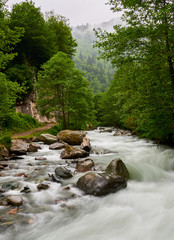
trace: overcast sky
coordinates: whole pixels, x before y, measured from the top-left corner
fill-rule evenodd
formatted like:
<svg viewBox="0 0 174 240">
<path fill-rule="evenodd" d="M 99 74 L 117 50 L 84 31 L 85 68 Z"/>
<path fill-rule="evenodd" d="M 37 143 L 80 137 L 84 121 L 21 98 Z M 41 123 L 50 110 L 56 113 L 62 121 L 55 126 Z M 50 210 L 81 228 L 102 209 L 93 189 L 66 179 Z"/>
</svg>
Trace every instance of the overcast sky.
<svg viewBox="0 0 174 240">
<path fill-rule="evenodd" d="M 62 15 L 69 19 L 70 23 L 71 26 L 75 26 L 77 25 L 89 23 L 92 24 L 96 24 L 111 20 L 112 18 L 117 17 L 116 13 L 112 13 L 111 9 L 110 11 L 110 6 L 104 4 L 108 1 L 106 0 L 34 0 L 36 8 L 37 7 L 41 7 L 41 11 L 44 13 L 47 11 L 55 10 L 53 11 L 57 14 Z M 21 0 L 8 0 L 7 4 L 10 8 L 13 4 L 17 3 L 24 2 Z"/>
</svg>

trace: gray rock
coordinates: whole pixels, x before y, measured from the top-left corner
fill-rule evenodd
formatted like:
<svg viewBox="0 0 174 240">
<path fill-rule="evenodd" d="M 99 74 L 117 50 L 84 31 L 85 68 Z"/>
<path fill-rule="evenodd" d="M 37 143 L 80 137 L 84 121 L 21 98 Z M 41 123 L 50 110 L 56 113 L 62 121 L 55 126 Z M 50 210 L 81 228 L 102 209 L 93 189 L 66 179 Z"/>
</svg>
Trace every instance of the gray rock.
<svg viewBox="0 0 174 240">
<path fill-rule="evenodd" d="M 61 140 L 71 145 L 80 145 L 82 143 L 83 139 L 84 136 L 85 138 L 86 134 L 86 133 L 82 131 L 76 131 L 66 130 L 62 130 L 64 131 L 60 131 L 57 136 L 58 141 Z"/>
<path fill-rule="evenodd" d="M 12 145 L 10 149 L 10 152 L 18 155 L 22 154 L 26 154 L 29 148 L 29 143 L 24 142 L 26 141 L 20 140 L 12 140 Z"/>
<path fill-rule="evenodd" d="M 56 168 L 55 171 L 56 177 L 66 179 L 73 177 L 73 176 L 70 170 L 69 171 L 66 167 L 60 166 Z"/>
<path fill-rule="evenodd" d="M 39 148 L 40 150 L 41 148 L 42 147 L 38 144 L 33 142 L 29 144 L 28 152 L 37 152 Z"/>
<path fill-rule="evenodd" d="M 107 129 L 104 129 L 99 131 L 99 133 L 112 133 L 113 129 L 111 128 Z"/>
<path fill-rule="evenodd" d="M 40 140 L 47 144 L 49 144 L 49 145 L 53 143 L 57 142 L 57 140 L 56 136 L 52 135 L 47 133 L 48 134 L 41 134 L 40 136 Z"/>
<path fill-rule="evenodd" d="M 114 193 L 121 189 L 122 189 L 126 188 L 127 184 L 127 183 L 124 177 L 113 175 L 105 174 L 101 174 L 94 172 L 88 172 L 83 176 L 79 178 L 76 184 L 76 185 L 79 189 L 83 191 L 87 194 L 97 196 L 102 196 L 106 195 L 110 193 Z"/>
<path fill-rule="evenodd" d="M 62 183 L 62 179 L 61 181 L 60 177 L 58 177 L 54 174 L 48 174 L 50 179 L 50 181 L 57 182 L 58 183 Z"/>
<path fill-rule="evenodd" d="M 126 166 L 122 160 L 118 158 L 119 159 L 115 159 L 111 161 L 109 165 L 108 165 L 106 169 L 106 173 L 117 175 L 121 176 L 125 178 L 127 181 L 129 178 L 129 173 Z"/>
<path fill-rule="evenodd" d="M 57 142 L 52 144 L 49 146 L 49 149 L 54 150 L 58 150 L 64 148 L 65 148 L 65 144 Z"/>
<path fill-rule="evenodd" d="M 84 150 L 80 149 L 79 148 L 68 145 L 66 147 L 61 153 L 60 157 L 63 159 L 73 159 L 86 157 L 90 154 Z"/>
<path fill-rule="evenodd" d="M 113 136 L 123 136 L 123 135 L 127 136 L 131 136 L 132 135 L 131 132 L 125 130 L 119 129 L 118 128 L 116 132 L 115 132 Z"/>
<path fill-rule="evenodd" d="M 76 169 L 78 172 L 83 172 L 92 171 L 93 166 L 94 168 L 94 163 L 92 159 L 89 158 L 81 161 L 79 161 L 77 162 Z"/>
<path fill-rule="evenodd" d="M 22 197 L 19 195 L 11 195 L 7 196 L 7 199 L 6 199 L 9 204 L 11 205 L 18 206 L 22 205 L 23 201 Z"/>
</svg>

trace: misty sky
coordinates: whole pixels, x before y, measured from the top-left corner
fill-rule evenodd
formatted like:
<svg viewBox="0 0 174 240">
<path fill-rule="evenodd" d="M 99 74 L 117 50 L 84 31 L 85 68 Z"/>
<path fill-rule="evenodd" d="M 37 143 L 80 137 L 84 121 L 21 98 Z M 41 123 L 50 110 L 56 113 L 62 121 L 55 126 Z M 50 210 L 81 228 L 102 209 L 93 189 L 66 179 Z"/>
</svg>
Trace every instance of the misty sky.
<svg viewBox="0 0 174 240">
<path fill-rule="evenodd" d="M 104 4 L 108 1 L 106 0 L 34 0 L 36 8 L 37 7 L 41 7 L 41 11 L 44 13 L 47 11 L 55 10 L 53 11 L 57 14 L 62 15 L 69 19 L 70 23 L 71 26 L 75 26 L 77 25 L 89 23 L 92 24 L 96 24 L 110 20 L 113 18 L 118 16 L 116 13 L 112 13 L 111 9 L 110 11 L 110 6 Z M 8 0 L 7 4 L 10 8 L 14 3 L 19 3 L 23 1 L 21 0 Z"/>
</svg>

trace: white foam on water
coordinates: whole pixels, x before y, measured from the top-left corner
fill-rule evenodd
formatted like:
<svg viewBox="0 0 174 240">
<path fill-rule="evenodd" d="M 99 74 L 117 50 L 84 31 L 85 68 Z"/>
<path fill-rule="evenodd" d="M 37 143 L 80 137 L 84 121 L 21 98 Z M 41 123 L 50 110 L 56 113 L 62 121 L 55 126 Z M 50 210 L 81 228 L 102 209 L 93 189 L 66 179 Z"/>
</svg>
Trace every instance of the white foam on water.
<svg viewBox="0 0 174 240">
<path fill-rule="evenodd" d="M 126 189 L 119 191 L 119 192 L 102 197 L 84 196 L 78 189 L 74 188 L 66 192 L 59 183 L 48 183 L 50 187 L 47 190 L 38 192 L 36 187 L 39 182 L 39 170 L 44 177 L 56 168 L 55 161 L 60 162 L 60 151 L 55 151 L 49 150 L 48 146 L 43 145 L 39 153 L 32 153 L 23 160 L 19 160 L 18 165 L 30 173 L 35 170 L 38 175 L 33 181 L 25 182 L 25 179 L 21 179 L 21 185 L 28 185 L 32 191 L 29 195 L 23 194 L 26 210 L 23 214 L 33 219 L 33 223 L 30 225 L 20 226 L 16 225 L 16 228 L 3 234 L 1 239 L 6 240 L 13 240 L 11 239 L 21 240 L 112 240 L 173 240 L 174 232 L 173 224 L 174 214 L 174 193 L 173 189 L 174 175 L 174 149 L 166 147 L 160 147 L 149 141 L 144 140 L 140 140 L 136 137 L 130 136 L 124 136 L 114 137 L 112 133 L 100 133 L 97 131 L 91 131 L 87 133 L 93 147 L 105 149 L 110 151 L 109 153 L 96 155 L 95 153 L 90 156 L 94 161 L 97 166 L 102 165 L 104 169 L 113 159 L 120 158 L 124 161 L 129 170 L 131 178 Z M 50 165 L 46 166 L 39 165 L 33 157 L 41 155 L 47 157 Z M 77 193 L 77 197 L 57 204 L 53 204 L 55 200 L 63 198 Z M 9 176 L 4 178 L 5 180 L 13 180 L 15 176 Z M 73 179 L 76 181 L 80 175 L 77 174 Z M 27 166 L 28 162 L 34 164 L 34 166 Z M 19 191 L 14 192 L 19 194 Z"/>
</svg>

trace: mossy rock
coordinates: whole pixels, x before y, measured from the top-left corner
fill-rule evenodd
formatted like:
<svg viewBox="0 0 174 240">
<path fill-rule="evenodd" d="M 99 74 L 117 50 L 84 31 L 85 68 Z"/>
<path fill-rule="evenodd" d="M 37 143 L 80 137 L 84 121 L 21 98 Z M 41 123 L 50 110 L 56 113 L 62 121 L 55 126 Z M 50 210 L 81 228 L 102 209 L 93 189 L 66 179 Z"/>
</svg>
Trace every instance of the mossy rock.
<svg viewBox="0 0 174 240">
<path fill-rule="evenodd" d="M 82 143 L 83 139 L 86 135 L 86 133 L 82 131 L 74 130 L 75 131 L 69 130 L 62 130 L 64 131 L 60 131 L 57 135 L 57 138 L 59 142 L 60 140 L 65 142 L 71 145 L 80 145 Z"/>
</svg>

